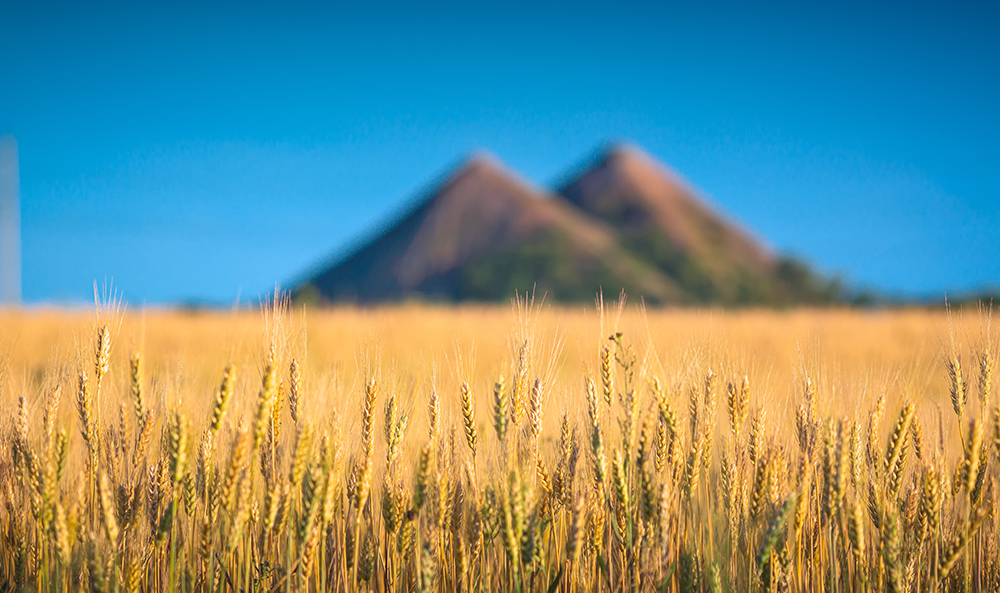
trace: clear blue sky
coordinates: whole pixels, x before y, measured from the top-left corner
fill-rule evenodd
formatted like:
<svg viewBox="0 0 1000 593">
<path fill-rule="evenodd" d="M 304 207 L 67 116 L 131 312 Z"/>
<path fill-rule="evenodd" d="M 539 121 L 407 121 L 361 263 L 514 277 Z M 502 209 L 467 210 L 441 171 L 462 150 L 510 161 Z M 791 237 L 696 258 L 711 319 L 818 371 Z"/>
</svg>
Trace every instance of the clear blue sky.
<svg viewBox="0 0 1000 593">
<path fill-rule="evenodd" d="M 23 233 L 23 294 L 28 302 L 87 300 L 94 281 L 113 280 L 131 304 L 197 299 L 231 302 L 240 292 L 245 302 L 291 279 L 369 231 L 464 154 L 486 148 L 538 186 L 550 185 L 602 141 L 625 138 L 647 149 L 779 251 L 798 254 L 826 272 L 843 273 L 853 284 L 913 295 L 936 295 L 1000 283 L 1000 11 L 997 4 L 768 4 L 524 2 L 253 4 L 56 3 L 0 1 L 0 133 L 14 133 L 20 144 Z"/>
</svg>

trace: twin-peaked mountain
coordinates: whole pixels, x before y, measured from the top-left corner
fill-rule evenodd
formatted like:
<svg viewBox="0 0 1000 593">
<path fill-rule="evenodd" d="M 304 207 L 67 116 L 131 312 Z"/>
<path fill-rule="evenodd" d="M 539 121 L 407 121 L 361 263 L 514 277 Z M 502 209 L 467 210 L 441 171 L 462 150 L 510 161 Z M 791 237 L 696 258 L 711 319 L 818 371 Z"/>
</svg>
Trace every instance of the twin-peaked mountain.
<svg viewBox="0 0 1000 593">
<path fill-rule="evenodd" d="M 800 265 L 777 257 L 734 224 L 726 220 L 662 166 L 634 147 L 618 147 L 605 151 L 591 166 L 553 193 L 538 191 L 489 156 L 474 156 L 447 177 L 393 227 L 307 279 L 295 291 L 302 300 L 369 303 L 417 298 L 444 301 L 495 301 L 510 299 L 516 291 L 534 291 L 557 301 L 592 301 L 598 290 L 613 294 L 621 290 L 652 303 L 776 304 L 829 301 L 837 294 Z"/>
</svg>

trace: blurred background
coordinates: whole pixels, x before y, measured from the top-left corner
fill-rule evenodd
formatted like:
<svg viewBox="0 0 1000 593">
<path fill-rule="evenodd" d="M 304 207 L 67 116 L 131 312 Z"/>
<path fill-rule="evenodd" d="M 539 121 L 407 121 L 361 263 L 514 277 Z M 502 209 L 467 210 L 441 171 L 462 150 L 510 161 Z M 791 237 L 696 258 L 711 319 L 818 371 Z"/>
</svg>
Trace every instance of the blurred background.
<svg viewBox="0 0 1000 593">
<path fill-rule="evenodd" d="M 113 282 L 130 304 L 221 304 L 256 300 L 279 285 L 293 289 L 365 244 L 447 183 L 470 154 L 483 154 L 540 195 L 557 191 L 608 145 L 632 145 L 781 259 L 793 257 L 822 278 L 840 278 L 847 300 L 871 292 L 892 299 L 931 300 L 992 291 L 1000 282 L 1000 114 L 1000 7 L 995 3 L 841 3 L 819 6 L 796 3 L 394 3 L 72 3 L 0 2 L 0 200 L 3 297 L 6 302 L 75 304 L 93 301 L 93 283 Z"/>
</svg>

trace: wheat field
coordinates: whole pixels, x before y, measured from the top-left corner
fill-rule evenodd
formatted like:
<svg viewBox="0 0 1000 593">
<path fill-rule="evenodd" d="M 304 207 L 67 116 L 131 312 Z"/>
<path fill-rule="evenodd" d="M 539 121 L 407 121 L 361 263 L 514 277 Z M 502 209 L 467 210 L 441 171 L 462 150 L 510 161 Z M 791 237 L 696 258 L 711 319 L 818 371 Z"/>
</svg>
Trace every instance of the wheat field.
<svg viewBox="0 0 1000 593">
<path fill-rule="evenodd" d="M 951 311 L 792 310 L 788 311 L 652 310 L 622 302 L 570 309 L 516 300 L 510 307 L 441 307 L 413 305 L 368 309 L 303 310 L 280 300 L 257 311 L 199 312 L 131 309 L 109 298 L 90 311 L 43 310 L 0 312 L 0 398 L 3 414 L 0 460 L 0 589 L 21 591 L 631 591 L 1000 591 L 1000 523 L 996 515 L 1000 420 L 993 378 L 998 345 L 988 308 Z"/>
</svg>

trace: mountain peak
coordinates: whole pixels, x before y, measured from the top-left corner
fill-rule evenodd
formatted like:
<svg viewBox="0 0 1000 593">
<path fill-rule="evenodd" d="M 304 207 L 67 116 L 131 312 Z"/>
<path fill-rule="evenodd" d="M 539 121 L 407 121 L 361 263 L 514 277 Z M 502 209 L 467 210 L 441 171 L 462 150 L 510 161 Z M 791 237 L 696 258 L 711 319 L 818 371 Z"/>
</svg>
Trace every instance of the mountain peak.
<svg viewBox="0 0 1000 593">
<path fill-rule="evenodd" d="M 654 159 L 638 146 L 625 142 L 616 142 L 608 145 L 603 148 L 600 153 L 602 163 L 606 163 L 611 161 L 634 160 L 639 160 L 654 164 Z"/>
<path fill-rule="evenodd" d="M 467 155 L 458 165 L 453 172 L 451 176 L 455 177 L 467 174 L 484 173 L 495 173 L 506 172 L 506 168 L 497 156 L 487 150 L 476 150 Z"/>
<path fill-rule="evenodd" d="M 462 161 L 446 175 L 443 180 L 430 193 L 427 202 L 480 200 L 521 200 L 527 197 L 541 197 L 541 194 L 504 165 L 496 156 L 486 151 L 476 151 Z"/>
</svg>

